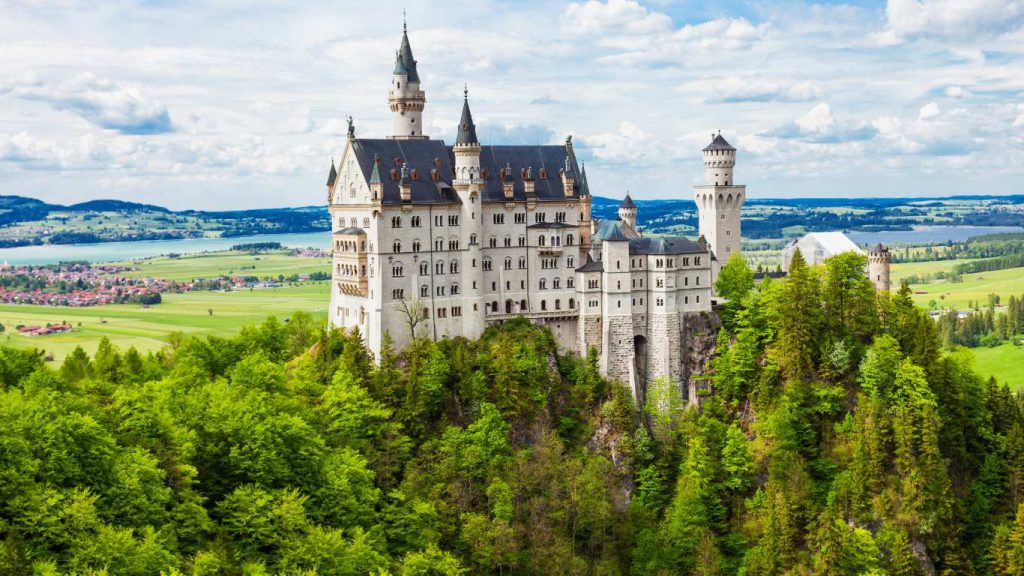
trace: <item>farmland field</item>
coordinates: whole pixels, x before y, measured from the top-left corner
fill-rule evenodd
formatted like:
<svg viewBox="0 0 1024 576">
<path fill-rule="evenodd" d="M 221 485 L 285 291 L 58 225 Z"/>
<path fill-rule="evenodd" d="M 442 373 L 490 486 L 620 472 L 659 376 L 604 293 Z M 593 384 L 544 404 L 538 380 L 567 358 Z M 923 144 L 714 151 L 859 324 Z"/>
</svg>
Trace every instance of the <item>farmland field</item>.
<svg viewBox="0 0 1024 576">
<path fill-rule="evenodd" d="M 274 277 L 330 271 L 330 258 L 302 258 L 292 255 L 287 251 L 276 251 L 268 253 L 256 254 L 234 251 L 225 251 L 197 254 L 183 255 L 175 258 L 161 257 L 123 263 L 139 269 L 124 273 L 125 276 L 159 278 L 182 281 L 226 275 L 239 275 L 263 277 L 267 276 Z"/>
<path fill-rule="evenodd" d="M 922 306 L 934 300 L 940 308 L 952 308 L 965 309 L 970 301 L 987 303 L 988 294 L 999 294 L 1004 302 L 1012 295 L 1019 296 L 1024 292 L 1024 268 L 1013 268 L 1002 270 L 963 275 L 961 282 L 946 281 L 924 284 L 915 284 L 910 287 L 915 291 L 914 301 Z M 947 262 L 922 263 L 923 264 L 941 265 Z"/>
<path fill-rule="evenodd" d="M 979 373 L 985 377 L 995 376 L 998 382 L 1007 384 L 1013 389 L 1024 389 L 1024 346 L 1016 346 L 1010 342 L 993 348 L 981 347 L 973 349 L 976 359 L 976 366 Z"/>
</svg>

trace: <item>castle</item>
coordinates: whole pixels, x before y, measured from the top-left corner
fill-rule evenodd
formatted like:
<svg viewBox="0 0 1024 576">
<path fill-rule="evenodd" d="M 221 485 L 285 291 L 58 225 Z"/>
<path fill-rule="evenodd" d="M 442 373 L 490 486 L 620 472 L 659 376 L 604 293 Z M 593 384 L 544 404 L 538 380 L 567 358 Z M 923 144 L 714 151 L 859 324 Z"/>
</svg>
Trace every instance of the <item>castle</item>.
<svg viewBox="0 0 1024 576">
<path fill-rule="evenodd" d="M 333 234 L 333 274 L 329 320 L 332 326 L 359 330 L 373 353 L 379 355 L 387 333 L 400 350 L 416 336 L 478 338 L 486 327 L 520 316 L 551 330 L 561 348 L 583 354 L 595 347 L 603 374 L 629 383 L 639 401 L 649 381 L 664 374 L 680 382 L 686 375 L 683 343 L 694 322 L 711 311 L 713 283 L 724 260 L 740 250 L 740 212 L 746 189 L 733 183 L 736 150 L 718 133 L 703 151 L 706 184 L 693 187 L 699 212 L 699 240 L 680 237 L 645 237 L 637 225 L 637 207 L 627 194 L 615 220 L 597 221 L 591 217 L 591 194 L 584 167 L 577 161 L 570 136 L 563 145 L 484 145 L 479 142 L 466 91 L 453 146 L 425 135 L 422 119 L 426 98 L 407 33 L 404 29 L 387 101 L 393 118 L 392 136 L 382 139 L 357 138 L 350 118 L 348 136 L 337 167 L 332 163 L 326 187 Z"/>
</svg>

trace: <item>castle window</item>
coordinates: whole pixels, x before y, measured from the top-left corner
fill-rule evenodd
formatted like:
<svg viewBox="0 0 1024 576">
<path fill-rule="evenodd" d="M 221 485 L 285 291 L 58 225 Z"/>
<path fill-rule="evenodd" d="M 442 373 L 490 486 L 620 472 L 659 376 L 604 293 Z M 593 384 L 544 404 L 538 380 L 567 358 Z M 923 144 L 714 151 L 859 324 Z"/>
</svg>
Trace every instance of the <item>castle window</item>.
<svg viewBox="0 0 1024 576">
<path fill-rule="evenodd" d="M 458 273 L 459 269 L 459 265 L 458 261 L 451 261 L 449 267 L 449 273 L 454 274 Z"/>
<path fill-rule="evenodd" d="M 521 312 L 525 312 L 527 309 L 527 300 L 523 299 L 522 299 L 519 304 L 519 308 Z"/>
<path fill-rule="evenodd" d="M 663 288 L 664 286 L 664 279 L 660 278 L 657 278 L 656 281 L 656 287 L 659 288 Z"/>
<path fill-rule="evenodd" d="M 684 304 L 688 304 L 689 302 L 689 298 L 690 297 L 686 296 L 684 298 Z"/>
<path fill-rule="evenodd" d="M 476 245 L 477 243 L 477 236 L 474 232 L 474 234 L 470 234 L 469 241 L 470 239 L 470 245 Z"/>
<path fill-rule="evenodd" d="M 443 239 L 439 238 L 435 240 L 435 244 L 434 247 L 435 251 L 442 251 L 443 249 L 444 243 Z"/>
<path fill-rule="evenodd" d="M 539 280 L 539 289 L 542 290 L 546 290 L 547 288 L 547 280 L 543 278 Z"/>
<path fill-rule="evenodd" d="M 398 253 L 402 252 L 401 251 L 402 246 L 400 241 L 396 240 L 393 244 L 393 252 Z"/>
<path fill-rule="evenodd" d="M 553 288 L 554 289 L 560 289 L 561 285 L 560 278 L 556 278 L 552 280 Z"/>
<path fill-rule="evenodd" d="M 575 309 L 575 300 L 572 298 L 570 298 L 568 304 L 569 309 Z"/>
<path fill-rule="evenodd" d="M 411 227 L 420 227 L 421 225 L 421 220 L 420 216 L 413 216 L 411 219 Z"/>
<path fill-rule="evenodd" d="M 443 275 L 444 273 L 444 263 L 442 262 L 439 262 L 435 263 L 435 274 L 439 275 Z"/>
<path fill-rule="evenodd" d="M 664 305 L 664 299 L 660 298 L 659 297 L 656 301 L 656 305 L 659 307 L 665 306 Z"/>
<path fill-rule="evenodd" d="M 493 217 L 493 223 L 496 224 L 504 224 L 504 214 L 494 214 Z"/>
<path fill-rule="evenodd" d="M 526 222 L 526 214 L 524 213 L 515 213 L 514 215 L 514 219 L 515 223 L 520 224 L 525 224 Z"/>
<path fill-rule="evenodd" d="M 455 317 L 461 317 L 461 306 L 451 307 L 452 316 Z"/>
<path fill-rule="evenodd" d="M 425 276 L 429 274 L 429 270 L 428 263 L 425 261 L 420 263 L 419 271 L 420 275 L 421 275 Z"/>
<path fill-rule="evenodd" d="M 459 248 L 459 244 L 458 240 L 450 240 L 449 243 L 449 250 L 458 250 Z"/>
<path fill-rule="evenodd" d="M 459 288 L 458 284 L 452 284 L 451 288 L 450 289 L 450 294 L 455 295 L 459 294 Z"/>
<path fill-rule="evenodd" d="M 547 308 L 546 300 L 542 300 L 541 303 L 541 310 L 546 312 Z"/>
<path fill-rule="evenodd" d="M 393 267 L 392 271 L 393 273 L 393 277 L 403 277 L 404 275 L 403 265 L 399 264 L 394 266 Z"/>
<path fill-rule="evenodd" d="M 689 278 L 688 277 L 684 277 L 684 286 L 688 286 L 689 282 L 688 283 Z"/>
<path fill-rule="evenodd" d="M 555 310 L 559 310 L 561 309 L 560 300 L 561 299 L 556 299 L 555 302 Z"/>
<path fill-rule="evenodd" d="M 566 238 L 566 245 L 570 246 L 574 245 L 574 238 L 573 234 L 568 234 Z"/>
<path fill-rule="evenodd" d="M 621 269 L 621 261 L 617 260 L 616 263 L 616 269 Z"/>
<path fill-rule="evenodd" d="M 567 260 L 567 267 L 570 268 L 574 268 L 575 260 L 574 262 L 574 257 L 568 257 Z"/>
<path fill-rule="evenodd" d="M 498 302 L 494 300 L 491 304 L 491 311 L 495 313 L 497 313 L 499 308 L 498 307 Z"/>
<path fill-rule="evenodd" d="M 521 235 L 518 239 L 518 244 L 520 247 L 524 247 L 527 245 L 527 241 L 526 236 Z"/>
<path fill-rule="evenodd" d="M 484 259 L 482 263 L 482 270 L 484 271 L 488 271 L 492 270 L 492 261 L 489 259 Z M 493 286 L 492 289 L 494 289 Z"/>
<path fill-rule="evenodd" d="M 566 285 L 567 283 L 567 288 L 574 288 L 574 278 L 570 276 L 567 280 Z"/>
<path fill-rule="evenodd" d="M 419 240 L 414 240 L 412 244 L 412 251 L 415 252 L 419 252 L 421 247 L 421 244 Z"/>
<path fill-rule="evenodd" d="M 527 266 L 527 259 L 524 257 L 520 257 L 519 260 L 519 269 L 525 269 Z"/>
<path fill-rule="evenodd" d="M 700 266 L 701 262 L 701 258 L 699 257 L 695 257 L 695 264 L 696 266 Z"/>
<path fill-rule="evenodd" d="M 438 308 L 437 311 L 436 317 L 439 318 L 445 318 L 447 314 L 446 313 L 446 308 Z"/>
<path fill-rule="evenodd" d="M 444 225 L 444 217 L 441 215 L 435 215 L 434 220 L 434 225 L 438 227 L 443 227 Z"/>
<path fill-rule="evenodd" d="M 429 287 L 426 285 L 422 285 L 420 291 L 420 297 L 426 298 L 429 294 Z"/>
<path fill-rule="evenodd" d="M 700 303 L 700 297 L 698 294 L 696 297 L 696 303 Z"/>
<path fill-rule="evenodd" d="M 542 247 L 545 246 L 545 237 L 542 235 L 541 234 L 538 238 L 538 245 Z"/>
<path fill-rule="evenodd" d="M 395 216 L 394 218 L 393 216 L 391 222 L 392 228 L 401 228 L 402 223 L 401 221 L 401 217 Z"/>
<path fill-rule="evenodd" d="M 512 261 L 511 257 L 506 257 L 504 263 L 504 269 L 507 270 L 511 270 L 512 268 Z"/>
<path fill-rule="evenodd" d="M 504 239 L 504 247 L 511 247 L 512 244 L 510 236 L 506 236 Z"/>
<path fill-rule="evenodd" d="M 365 217 L 363 219 L 363 227 L 365 228 L 369 228 L 370 223 L 369 222 L 369 218 Z"/>
<path fill-rule="evenodd" d="M 492 248 L 496 248 L 497 246 L 497 238 L 493 236 L 489 238 L 489 247 Z"/>
<path fill-rule="evenodd" d="M 404 299 L 404 290 L 402 289 L 394 289 L 392 293 L 392 297 L 396 300 L 400 300 Z"/>
<path fill-rule="evenodd" d="M 698 287 L 700 284 L 700 277 L 699 275 L 695 277 L 695 283 Z"/>
<path fill-rule="evenodd" d="M 445 287 L 441 286 L 439 286 L 435 289 L 437 296 L 444 296 L 445 294 Z"/>
</svg>

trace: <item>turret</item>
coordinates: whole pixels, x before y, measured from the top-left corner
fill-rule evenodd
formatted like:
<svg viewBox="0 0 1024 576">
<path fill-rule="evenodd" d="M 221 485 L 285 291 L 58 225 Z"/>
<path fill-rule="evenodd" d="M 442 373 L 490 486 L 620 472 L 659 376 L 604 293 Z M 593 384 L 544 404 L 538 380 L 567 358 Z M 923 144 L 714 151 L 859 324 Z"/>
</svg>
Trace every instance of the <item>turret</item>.
<svg viewBox="0 0 1024 576">
<path fill-rule="evenodd" d="M 576 178 L 573 167 L 572 156 L 572 137 L 571 135 L 566 138 L 566 155 L 564 163 L 564 167 L 561 172 L 564 194 L 567 197 L 574 197 Z"/>
<path fill-rule="evenodd" d="M 396 54 L 392 88 L 389 94 L 389 105 L 393 115 L 393 122 L 392 139 L 426 139 L 427 136 L 423 134 L 422 115 L 425 104 L 425 94 L 420 88 L 420 80 L 417 69 L 417 61 L 414 59 L 408 37 L 406 25 L 403 21 L 403 34 L 400 47 Z"/>
<path fill-rule="evenodd" d="M 474 123 L 468 101 L 468 89 L 464 88 L 464 101 L 462 113 L 454 146 L 456 181 L 468 181 L 479 178 L 480 168 L 480 158 L 481 146 L 478 140 Z"/>
<path fill-rule="evenodd" d="M 371 197 L 371 201 L 378 204 L 383 201 L 383 182 L 381 178 L 380 171 L 381 160 L 377 154 L 374 155 L 373 164 L 369 185 Z"/>
<path fill-rule="evenodd" d="M 330 204 L 332 200 L 332 191 L 336 181 L 337 177 L 337 173 L 334 162 L 332 157 L 331 161 L 331 165 L 328 178 L 326 184 L 327 190 L 328 204 Z"/>
<path fill-rule="evenodd" d="M 888 248 L 879 243 L 873 248 L 869 254 L 868 274 L 877 291 L 890 291 L 890 278 L 891 256 L 890 252 Z"/>
<path fill-rule="evenodd" d="M 734 184 L 733 171 L 736 161 L 736 149 L 725 140 L 720 132 L 711 136 L 711 143 L 702 149 L 705 184 L 694 186 L 695 200 L 698 210 L 698 234 L 704 237 L 714 257 L 712 265 L 712 282 L 717 278 L 718 270 L 726 263 L 733 253 L 741 252 L 741 211 L 745 198 L 745 186 Z"/>
<path fill-rule="evenodd" d="M 711 143 L 702 150 L 703 154 L 705 181 L 707 185 L 728 186 L 733 182 L 733 170 L 736 159 L 736 149 L 724 139 L 719 131 L 717 135 L 713 134 Z"/>
<path fill-rule="evenodd" d="M 635 231 L 636 229 L 637 208 L 634 202 L 628 193 L 620 206 L 618 212 L 619 219 L 622 221 Z"/>
</svg>

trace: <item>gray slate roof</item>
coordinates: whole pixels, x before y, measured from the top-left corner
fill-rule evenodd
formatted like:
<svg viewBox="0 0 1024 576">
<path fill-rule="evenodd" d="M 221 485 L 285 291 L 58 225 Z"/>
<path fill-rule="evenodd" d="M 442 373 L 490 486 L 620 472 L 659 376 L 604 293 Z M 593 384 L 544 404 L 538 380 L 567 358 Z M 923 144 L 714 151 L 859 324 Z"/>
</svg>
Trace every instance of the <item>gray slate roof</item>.
<svg viewBox="0 0 1024 576">
<path fill-rule="evenodd" d="M 706 248 L 702 248 L 698 243 L 683 237 L 663 237 L 659 238 L 646 238 L 634 239 L 630 241 L 630 254 L 665 254 L 669 255 L 678 254 L 702 254 L 707 252 Z"/>
<path fill-rule="evenodd" d="M 568 155 L 571 168 L 576 172 L 576 159 L 570 148 L 560 145 L 503 145 L 499 146 L 483 146 L 481 152 L 481 165 L 482 175 L 486 174 L 482 194 L 482 201 L 504 202 L 505 200 L 500 174 L 501 167 L 511 166 L 510 178 L 513 183 L 514 200 L 523 201 L 527 199 L 521 174 L 523 169 L 532 168 L 535 190 L 533 198 L 539 201 L 552 200 L 562 200 L 566 198 L 560 172 Z M 571 197 L 580 197 L 580 183 L 577 178 Z M 541 178 L 541 169 L 546 169 L 546 178 Z"/>
<path fill-rule="evenodd" d="M 603 272 L 603 263 L 600 261 L 594 261 L 588 253 L 586 263 L 577 269 L 578 272 Z"/>
<path fill-rule="evenodd" d="M 357 227 L 346 227 L 335 232 L 335 234 L 346 235 L 365 235 L 364 229 Z"/>
<path fill-rule="evenodd" d="M 627 238 L 639 238 L 639 235 L 622 221 L 617 219 L 612 220 L 605 220 L 598 222 L 597 229 L 593 236 L 593 240 L 596 244 L 612 234 L 620 234 Z"/>
<path fill-rule="evenodd" d="M 400 177 L 402 166 L 395 160 L 401 160 L 403 165 L 408 167 L 410 174 L 414 170 L 418 172 L 419 180 L 410 178 L 411 199 L 412 203 L 426 204 L 459 203 L 458 197 L 450 184 L 454 172 L 450 151 L 441 140 L 429 140 L 355 139 L 352 144 L 353 150 L 363 175 L 369 181 L 373 180 L 374 157 L 378 156 L 381 160 L 380 172 L 379 176 L 383 187 L 382 204 L 402 204 L 399 181 L 391 179 L 391 170 L 396 170 Z M 440 181 L 434 182 L 431 177 L 431 171 L 434 167 L 440 172 Z"/>
<path fill-rule="evenodd" d="M 333 186 L 336 180 L 337 176 L 337 172 L 334 165 L 333 160 L 331 166 L 331 167 L 326 185 L 329 187 Z"/>
<path fill-rule="evenodd" d="M 718 150 L 736 150 L 733 146 L 728 143 L 720 134 L 714 136 L 710 144 L 703 149 L 703 151 Z"/>
<path fill-rule="evenodd" d="M 630 208 L 635 209 L 636 205 L 628 193 L 627 194 L 623 201 L 620 205 L 620 208 Z"/>
<path fill-rule="evenodd" d="M 529 225 L 526 227 L 533 229 L 555 229 L 574 228 L 578 227 L 565 222 L 542 222 Z"/>
</svg>

